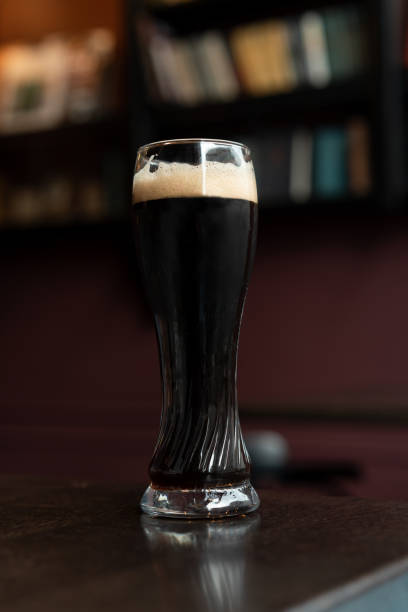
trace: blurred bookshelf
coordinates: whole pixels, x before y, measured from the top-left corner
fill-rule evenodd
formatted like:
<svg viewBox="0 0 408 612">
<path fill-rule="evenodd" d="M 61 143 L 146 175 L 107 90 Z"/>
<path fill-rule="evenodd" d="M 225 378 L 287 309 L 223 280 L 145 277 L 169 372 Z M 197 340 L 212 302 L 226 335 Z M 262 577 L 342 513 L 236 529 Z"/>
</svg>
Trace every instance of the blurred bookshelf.
<svg viewBox="0 0 408 612">
<path fill-rule="evenodd" d="M 231 2 L 227 0 L 140 3 L 136 0 L 129 1 L 131 55 L 137 65 L 133 73 L 134 148 L 147 141 L 181 137 L 219 137 L 247 142 L 254 154 L 261 206 L 264 211 L 338 213 L 403 210 L 405 203 L 405 155 L 403 137 L 405 72 L 403 68 L 403 50 L 401 24 L 405 23 L 403 3 L 384 0 L 368 1 L 295 0 L 290 3 Z"/>
<path fill-rule="evenodd" d="M 13 229 L 44 228 L 53 229 L 60 226 L 76 227 L 86 224 L 105 224 L 109 220 L 114 221 L 123 218 L 127 197 L 126 189 L 129 145 L 126 138 L 128 122 L 126 115 L 117 113 L 93 119 L 81 124 L 64 122 L 55 127 L 49 127 L 40 131 L 33 131 L 4 134 L 0 137 L 0 155 L 4 160 L 0 185 L 0 198 L 3 202 L 0 219 L 1 228 Z"/>
<path fill-rule="evenodd" d="M 73 32 L 52 31 L 52 16 L 48 16 L 47 32 L 22 39 L 0 41 L 0 228 L 53 228 L 59 226 L 105 225 L 126 218 L 129 205 L 132 168 L 137 147 L 146 142 L 177 137 L 215 137 L 248 142 L 254 154 L 262 210 L 279 214 L 344 213 L 404 210 L 406 199 L 406 147 L 404 106 L 408 93 L 408 51 L 404 3 L 393 0 L 297 0 L 271 3 L 222 0 L 170 1 L 104 0 L 101 15 L 94 19 L 90 9 L 82 28 L 81 3 L 77 0 L 69 8 Z M 103 11 L 113 11 L 119 12 L 123 30 L 104 22 Z M 18 81 L 8 78 L 14 73 L 20 75 Z"/>
<path fill-rule="evenodd" d="M 0 228 L 15 238 L 23 230 L 25 241 L 29 230 L 49 234 L 56 230 L 104 227 L 110 222 L 114 225 L 124 217 L 128 202 L 127 187 L 130 181 L 129 120 L 123 86 L 124 49 L 121 22 L 124 18 L 123 4 L 118 12 L 116 0 L 104 0 L 101 5 L 103 14 L 92 14 L 91 3 L 85 7 L 77 0 L 63 7 L 57 2 L 5 1 L 1 11 L 3 20 L 0 32 Z"/>
</svg>

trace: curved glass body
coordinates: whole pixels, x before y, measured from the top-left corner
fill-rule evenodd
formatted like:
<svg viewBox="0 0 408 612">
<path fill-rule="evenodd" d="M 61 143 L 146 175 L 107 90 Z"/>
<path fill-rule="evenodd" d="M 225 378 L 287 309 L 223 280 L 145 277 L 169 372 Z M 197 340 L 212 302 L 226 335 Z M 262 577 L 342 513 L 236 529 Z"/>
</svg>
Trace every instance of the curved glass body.
<svg viewBox="0 0 408 612">
<path fill-rule="evenodd" d="M 250 152 L 245 146 L 232 142 L 192 139 L 154 143 L 138 149 L 133 188 L 133 225 L 142 277 L 155 320 L 160 356 L 163 398 L 160 432 L 149 470 L 151 482 L 141 501 L 142 510 L 153 515 L 209 517 L 235 515 L 256 509 L 260 502 L 249 480 L 249 458 L 242 438 L 237 407 L 236 373 L 239 329 L 255 248 L 257 229 L 257 192 Z"/>
</svg>

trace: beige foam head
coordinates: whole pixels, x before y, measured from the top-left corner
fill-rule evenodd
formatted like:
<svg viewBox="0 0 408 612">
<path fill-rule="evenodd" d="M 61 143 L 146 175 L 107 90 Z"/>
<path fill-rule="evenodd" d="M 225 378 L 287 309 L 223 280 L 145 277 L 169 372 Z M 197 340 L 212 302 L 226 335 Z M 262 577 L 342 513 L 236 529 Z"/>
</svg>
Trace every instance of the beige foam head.
<svg viewBox="0 0 408 612">
<path fill-rule="evenodd" d="M 252 162 L 243 162 L 239 167 L 231 163 L 207 162 L 196 166 L 183 163 L 160 163 L 154 172 L 150 172 L 150 164 L 148 163 L 134 175 L 133 188 L 133 203 L 165 198 L 182 197 L 221 197 L 247 200 L 257 203 L 257 191 Z"/>
</svg>

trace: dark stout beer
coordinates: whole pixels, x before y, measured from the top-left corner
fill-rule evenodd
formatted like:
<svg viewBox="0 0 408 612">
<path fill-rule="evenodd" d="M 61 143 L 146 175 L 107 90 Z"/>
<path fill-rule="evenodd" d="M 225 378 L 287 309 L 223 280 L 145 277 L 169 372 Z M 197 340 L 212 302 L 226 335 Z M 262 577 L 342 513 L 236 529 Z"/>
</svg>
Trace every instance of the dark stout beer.
<svg viewBox="0 0 408 612">
<path fill-rule="evenodd" d="M 159 346 L 163 387 L 163 410 L 159 437 L 150 468 L 153 487 L 185 489 L 234 485 L 247 480 L 249 476 L 249 460 L 242 440 L 237 409 L 236 380 L 237 344 L 242 310 L 253 260 L 257 229 L 257 205 L 249 200 L 202 196 L 156 199 L 135 203 L 133 207 L 133 224 L 140 265 L 146 290 L 154 315 Z"/>
</svg>

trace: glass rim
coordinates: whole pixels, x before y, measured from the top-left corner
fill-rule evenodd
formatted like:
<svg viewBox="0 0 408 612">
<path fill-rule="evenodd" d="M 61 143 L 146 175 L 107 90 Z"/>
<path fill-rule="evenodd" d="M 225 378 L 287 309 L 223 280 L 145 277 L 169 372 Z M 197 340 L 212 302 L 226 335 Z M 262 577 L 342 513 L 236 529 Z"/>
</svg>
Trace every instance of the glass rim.
<svg viewBox="0 0 408 612">
<path fill-rule="evenodd" d="M 175 144 L 193 144 L 203 142 L 213 143 L 219 145 L 223 145 L 236 146 L 241 148 L 250 152 L 249 147 L 243 143 L 238 142 L 224 139 L 208 138 L 182 138 L 178 139 L 167 139 L 156 141 L 143 145 L 138 148 L 138 153 L 139 153 L 149 148 L 160 145 L 165 146 Z"/>
</svg>

